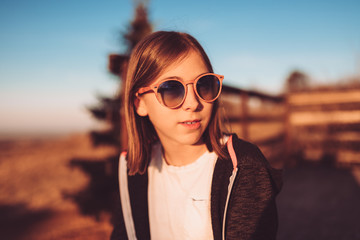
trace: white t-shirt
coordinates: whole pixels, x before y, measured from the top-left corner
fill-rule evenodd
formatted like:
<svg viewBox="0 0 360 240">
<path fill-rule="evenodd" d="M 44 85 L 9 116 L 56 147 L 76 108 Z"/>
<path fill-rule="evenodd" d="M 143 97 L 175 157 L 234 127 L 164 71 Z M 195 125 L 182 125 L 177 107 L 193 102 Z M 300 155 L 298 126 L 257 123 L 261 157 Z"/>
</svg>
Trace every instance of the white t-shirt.
<svg viewBox="0 0 360 240">
<path fill-rule="evenodd" d="M 148 169 L 149 185 L 148 192 L 150 229 L 151 239 L 163 240 L 164 239 L 187 239 L 206 240 L 213 239 L 212 227 L 211 223 L 210 200 L 212 178 L 217 156 L 214 152 L 206 152 L 193 163 L 180 167 L 168 165 L 163 158 L 160 143 L 153 145 L 151 162 Z"/>
</svg>

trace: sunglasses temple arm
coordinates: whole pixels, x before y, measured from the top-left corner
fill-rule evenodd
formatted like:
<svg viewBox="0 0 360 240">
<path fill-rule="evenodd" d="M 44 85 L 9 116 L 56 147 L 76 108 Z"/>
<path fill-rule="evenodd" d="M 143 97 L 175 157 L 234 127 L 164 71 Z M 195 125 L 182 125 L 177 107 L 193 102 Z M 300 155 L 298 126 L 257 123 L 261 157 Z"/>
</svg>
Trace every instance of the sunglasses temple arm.
<svg viewBox="0 0 360 240">
<path fill-rule="evenodd" d="M 154 90 L 150 87 L 145 87 L 141 88 L 137 91 L 136 96 L 138 96 L 144 93 L 151 91 L 152 91 Z"/>
</svg>

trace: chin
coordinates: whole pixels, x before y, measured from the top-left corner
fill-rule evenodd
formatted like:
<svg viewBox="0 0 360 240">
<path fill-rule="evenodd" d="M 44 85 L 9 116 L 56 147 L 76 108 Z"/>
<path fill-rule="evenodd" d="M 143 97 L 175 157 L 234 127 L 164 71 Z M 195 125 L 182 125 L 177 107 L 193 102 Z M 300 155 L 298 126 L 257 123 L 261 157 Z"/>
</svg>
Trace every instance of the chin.
<svg viewBox="0 0 360 240">
<path fill-rule="evenodd" d="M 183 138 L 179 139 L 179 143 L 186 145 L 196 145 L 204 143 L 202 138 L 202 134 L 200 135 L 197 134 L 195 135 L 184 136 Z"/>
</svg>

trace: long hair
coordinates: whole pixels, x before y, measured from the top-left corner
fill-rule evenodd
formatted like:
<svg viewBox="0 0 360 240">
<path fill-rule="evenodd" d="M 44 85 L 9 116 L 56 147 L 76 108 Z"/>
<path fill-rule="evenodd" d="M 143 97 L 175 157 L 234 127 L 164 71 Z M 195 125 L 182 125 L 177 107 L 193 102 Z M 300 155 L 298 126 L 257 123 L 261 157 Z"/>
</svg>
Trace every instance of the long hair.
<svg viewBox="0 0 360 240">
<path fill-rule="evenodd" d="M 135 104 L 136 92 L 142 87 L 149 85 L 171 65 L 184 59 L 190 51 L 195 51 L 199 53 L 210 73 L 214 72 L 209 59 L 204 50 L 195 38 L 185 33 L 160 31 L 151 34 L 138 43 L 134 49 L 130 57 L 125 87 L 125 113 L 126 125 L 128 132 L 128 150 L 127 161 L 130 175 L 141 174 L 145 172 L 151 156 L 151 146 L 154 141 L 158 140 L 157 134 L 153 126 L 148 117 L 139 116 L 136 112 Z M 218 114 L 219 103 L 217 99 L 213 105 L 210 121 L 202 137 L 209 151 L 214 151 L 221 158 L 226 158 L 227 154 L 222 146 L 221 141 L 223 134 L 219 112 Z"/>
</svg>

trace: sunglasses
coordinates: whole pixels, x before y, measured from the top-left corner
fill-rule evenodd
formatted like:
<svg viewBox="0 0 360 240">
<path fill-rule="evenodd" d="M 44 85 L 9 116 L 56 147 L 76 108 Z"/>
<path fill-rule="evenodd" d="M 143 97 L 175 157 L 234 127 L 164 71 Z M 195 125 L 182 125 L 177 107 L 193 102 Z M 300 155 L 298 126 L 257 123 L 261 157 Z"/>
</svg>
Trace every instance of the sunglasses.
<svg viewBox="0 0 360 240">
<path fill-rule="evenodd" d="M 175 78 L 166 79 L 156 84 L 152 85 L 148 87 L 142 87 L 137 91 L 136 96 L 138 96 L 147 92 L 152 91 L 154 92 L 159 103 L 169 108 L 176 108 L 180 106 L 184 101 L 186 97 L 187 93 L 187 84 L 193 84 L 195 92 L 198 98 L 206 102 L 212 102 L 216 100 L 219 96 L 221 92 L 222 87 L 222 83 L 224 76 L 212 73 L 206 73 L 199 76 L 195 79 L 190 81 L 185 82 L 179 79 Z"/>
</svg>

